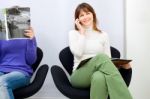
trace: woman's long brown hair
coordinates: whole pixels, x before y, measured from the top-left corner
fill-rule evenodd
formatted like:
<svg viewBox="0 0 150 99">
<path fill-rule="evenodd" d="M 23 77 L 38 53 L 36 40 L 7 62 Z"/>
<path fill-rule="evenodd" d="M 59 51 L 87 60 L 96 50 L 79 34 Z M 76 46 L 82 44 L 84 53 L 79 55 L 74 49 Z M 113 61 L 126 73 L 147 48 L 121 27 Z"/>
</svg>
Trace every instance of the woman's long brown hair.
<svg viewBox="0 0 150 99">
<path fill-rule="evenodd" d="M 80 11 L 82 10 L 86 12 L 91 12 L 93 15 L 93 29 L 96 31 L 101 32 L 101 30 L 97 28 L 97 21 L 96 14 L 94 10 L 91 5 L 90 5 L 87 3 L 82 3 L 78 5 L 75 11 L 75 16 L 74 16 L 76 21 L 77 18 L 79 18 Z M 75 24 L 75 29 L 78 30 L 77 26 Z"/>
</svg>

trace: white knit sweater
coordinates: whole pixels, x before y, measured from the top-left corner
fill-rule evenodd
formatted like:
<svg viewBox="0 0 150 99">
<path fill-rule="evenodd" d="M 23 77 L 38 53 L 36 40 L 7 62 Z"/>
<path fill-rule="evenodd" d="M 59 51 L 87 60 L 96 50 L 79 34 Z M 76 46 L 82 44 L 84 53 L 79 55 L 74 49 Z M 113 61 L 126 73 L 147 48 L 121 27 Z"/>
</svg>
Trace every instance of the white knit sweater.
<svg viewBox="0 0 150 99">
<path fill-rule="evenodd" d="M 71 51 L 74 56 L 74 62 L 73 71 L 76 70 L 77 67 L 81 61 L 88 58 L 93 57 L 98 53 L 104 53 L 108 55 L 110 58 L 111 56 L 110 52 L 110 48 L 109 39 L 107 33 L 102 31 L 103 32 L 99 32 L 92 30 L 94 29 L 88 28 L 90 29 L 86 29 L 85 35 L 81 35 L 77 30 L 73 30 L 69 32 L 69 46 Z"/>
</svg>

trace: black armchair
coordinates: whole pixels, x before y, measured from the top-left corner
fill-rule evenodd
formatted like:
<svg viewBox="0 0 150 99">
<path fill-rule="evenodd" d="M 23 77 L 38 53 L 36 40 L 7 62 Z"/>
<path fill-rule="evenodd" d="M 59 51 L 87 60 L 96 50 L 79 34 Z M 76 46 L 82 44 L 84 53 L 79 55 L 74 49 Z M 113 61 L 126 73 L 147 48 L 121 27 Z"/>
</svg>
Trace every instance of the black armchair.
<svg viewBox="0 0 150 99">
<path fill-rule="evenodd" d="M 37 59 L 36 61 L 32 66 L 34 72 L 37 70 L 36 74 L 33 80 L 29 85 L 16 89 L 13 91 L 15 98 L 16 99 L 23 99 L 29 97 L 33 95 L 37 92 L 39 91 L 42 86 L 44 82 L 49 68 L 48 65 L 45 64 L 39 67 L 38 70 L 37 67 L 38 67 L 43 57 L 43 53 L 41 49 L 38 47 L 37 50 Z"/>
<path fill-rule="evenodd" d="M 69 81 L 67 76 L 61 67 L 56 65 L 53 65 L 51 68 L 51 73 L 55 84 L 58 90 L 64 95 L 71 99 L 90 99 L 90 90 L 89 88 L 85 89 L 76 88 L 72 87 L 72 86 Z M 69 48 L 70 47 L 68 47 L 64 48 L 61 52 L 60 51 L 59 58 L 64 68 L 66 69 L 69 74 L 70 75 L 71 75 L 73 67 L 73 56 Z M 116 48 L 112 47 L 111 48 L 111 54 L 113 58 L 120 58 L 120 53 Z"/>
</svg>

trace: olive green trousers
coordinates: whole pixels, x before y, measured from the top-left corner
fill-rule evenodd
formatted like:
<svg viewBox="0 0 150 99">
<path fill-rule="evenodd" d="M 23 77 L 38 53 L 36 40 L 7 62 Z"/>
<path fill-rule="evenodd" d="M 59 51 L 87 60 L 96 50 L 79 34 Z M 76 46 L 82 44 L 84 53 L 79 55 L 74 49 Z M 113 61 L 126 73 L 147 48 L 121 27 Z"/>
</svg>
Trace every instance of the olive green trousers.
<svg viewBox="0 0 150 99">
<path fill-rule="evenodd" d="M 70 82 L 72 85 L 73 86 L 79 88 L 85 88 L 90 87 L 90 99 L 107 99 L 108 95 L 110 96 L 110 99 L 133 99 L 123 79 L 115 65 L 113 64 L 108 56 L 104 54 L 97 54 L 96 56 L 92 58 L 81 67 L 73 72 L 70 78 Z"/>
</svg>

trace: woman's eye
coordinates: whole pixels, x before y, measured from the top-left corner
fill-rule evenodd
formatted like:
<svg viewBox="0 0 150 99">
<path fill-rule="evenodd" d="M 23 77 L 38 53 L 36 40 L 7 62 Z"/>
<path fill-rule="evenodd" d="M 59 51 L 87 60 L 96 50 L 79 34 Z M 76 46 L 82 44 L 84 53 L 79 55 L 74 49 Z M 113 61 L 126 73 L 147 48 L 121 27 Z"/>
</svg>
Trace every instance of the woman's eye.
<svg viewBox="0 0 150 99">
<path fill-rule="evenodd" d="M 83 17 L 85 15 L 81 15 L 78 17 Z"/>
<path fill-rule="evenodd" d="M 89 13 L 91 12 L 87 12 L 87 15 L 91 14 Z"/>
</svg>

